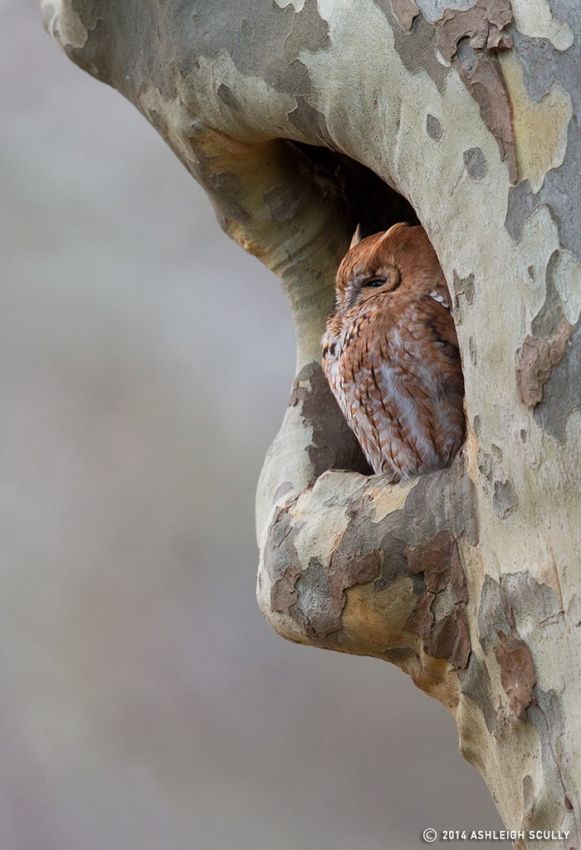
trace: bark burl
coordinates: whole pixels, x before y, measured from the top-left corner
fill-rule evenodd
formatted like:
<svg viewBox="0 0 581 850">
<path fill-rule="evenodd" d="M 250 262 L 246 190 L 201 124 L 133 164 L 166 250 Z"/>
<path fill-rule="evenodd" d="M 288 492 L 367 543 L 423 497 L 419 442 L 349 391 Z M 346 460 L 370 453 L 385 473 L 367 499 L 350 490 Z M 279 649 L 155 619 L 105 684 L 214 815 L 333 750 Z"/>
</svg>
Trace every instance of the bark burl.
<svg viewBox="0 0 581 850">
<path fill-rule="evenodd" d="M 224 230 L 278 274 L 288 296 L 298 335 L 297 375 L 282 426 L 265 460 L 257 496 L 260 606 L 277 632 L 293 641 L 387 659 L 410 674 L 418 686 L 445 703 L 457 721 L 462 752 L 483 774 L 508 828 L 526 832 L 516 848 L 581 848 L 581 678 L 579 674 L 581 607 L 581 332 L 581 218 L 580 119 L 581 7 L 571 0 L 371 0 L 355 5 L 346 0 L 239 0 L 216 5 L 205 0 L 46 0 L 42 5 L 46 25 L 75 63 L 124 94 L 158 130 L 212 199 Z M 367 472 L 359 450 L 333 400 L 320 368 L 320 340 L 332 303 L 334 273 L 357 221 L 369 233 L 418 216 L 434 245 L 451 290 L 465 376 L 468 437 L 451 468 L 397 486 Z M 550 842 L 529 835 L 529 830 L 555 830 L 562 837 Z"/>
</svg>

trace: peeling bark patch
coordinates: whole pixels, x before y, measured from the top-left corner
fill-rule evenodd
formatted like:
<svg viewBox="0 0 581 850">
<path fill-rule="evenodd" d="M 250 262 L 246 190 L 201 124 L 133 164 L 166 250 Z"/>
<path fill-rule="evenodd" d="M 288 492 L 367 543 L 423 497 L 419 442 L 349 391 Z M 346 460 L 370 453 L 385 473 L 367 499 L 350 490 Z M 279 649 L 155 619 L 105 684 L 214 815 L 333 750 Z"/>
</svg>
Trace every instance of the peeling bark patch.
<svg viewBox="0 0 581 850">
<path fill-rule="evenodd" d="M 301 572 L 298 560 L 298 555 L 294 546 L 294 537 L 299 529 L 293 526 L 287 506 L 278 509 L 269 529 L 269 538 L 267 547 L 265 551 L 265 569 L 271 579 L 270 607 L 272 611 L 288 615 L 297 601 L 297 592 L 295 587 Z"/>
<path fill-rule="evenodd" d="M 137 11 L 129 2 L 117 4 L 102 0 L 91 3 L 80 0 L 74 0 L 78 15 L 89 32 L 89 38 L 82 47 L 67 48 L 67 53 L 74 62 L 98 79 L 114 87 L 134 103 L 139 104 L 140 95 L 144 87 L 151 85 L 158 89 L 164 99 L 169 100 L 175 98 L 175 61 L 156 61 L 160 43 L 169 43 L 179 46 L 181 39 L 174 40 L 160 14 L 156 4 L 141 3 Z M 191 27 L 187 13 L 188 21 L 185 27 L 186 33 Z"/>
<path fill-rule="evenodd" d="M 531 409 L 543 401 L 543 387 L 548 380 L 554 368 L 563 358 L 567 344 L 573 332 L 573 327 L 567 320 L 563 318 L 554 333 L 547 340 L 528 335 L 516 355 L 516 379 L 519 397 L 522 403 Z"/>
<path fill-rule="evenodd" d="M 295 586 L 301 572 L 297 569 L 293 573 L 289 570 L 279 579 L 274 584 L 271 590 L 271 595 L 270 606 L 272 611 L 280 613 L 288 614 L 290 610 L 296 603 L 298 598 Z"/>
<path fill-rule="evenodd" d="M 462 312 L 465 301 L 468 306 L 472 306 L 474 295 L 475 284 L 474 275 L 471 274 L 464 278 L 459 277 L 454 269 L 452 287 L 454 300 L 455 318 L 459 325 L 462 321 Z"/>
<path fill-rule="evenodd" d="M 566 152 L 568 126 L 572 116 L 571 97 L 558 83 L 554 83 L 537 103 L 528 96 L 523 77 L 523 67 L 516 55 L 511 54 L 502 57 L 501 66 L 511 105 L 519 176 L 521 180 L 528 179 L 533 192 L 539 191 L 543 184 L 546 173 L 562 164 Z"/>
<path fill-rule="evenodd" d="M 413 572 L 424 576 L 425 588 L 406 624 L 406 629 L 422 638 L 426 653 L 433 657 L 448 659 L 456 668 L 463 669 L 467 666 L 470 653 L 470 642 L 465 608 L 468 598 L 465 576 L 461 565 L 457 543 L 448 531 L 443 531 L 426 543 L 404 549 L 409 569 Z M 445 591 L 448 597 L 441 617 L 436 613 L 434 604 L 438 595 Z"/>
<path fill-rule="evenodd" d="M 462 40 L 468 38 L 470 46 L 476 50 L 491 50 L 506 49 L 512 47 L 512 39 L 505 29 L 512 21 L 512 10 L 509 0 L 477 0 L 474 6 L 466 10 L 456 10 L 446 9 L 441 19 L 436 22 L 438 50 L 446 61 L 450 63 L 456 52 L 458 43 Z"/>
<path fill-rule="evenodd" d="M 560 244 L 581 259 L 581 243 L 578 226 L 581 194 L 581 170 L 578 166 L 581 156 L 581 135 L 578 127 L 578 117 L 581 113 L 581 87 L 571 85 L 571 80 L 578 80 L 581 60 L 581 39 L 577 37 L 569 49 L 564 53 L 557 52 L 546 39 L 530 38 L 514 30 L 515 46 L 522 64 L 526 88 L 533 101 L 541 101 L 554 84 L 558 83 L 562 91 L 567 93 L 571 100 L 573 113 L 577 118 L 570 121 L 568 127 L 565 158 L 562 165 L 547 172 L 539 192 L 535 194 L 528 180 L 510 190 L 508 210 L 505 225 L 509 233 L 516 242 L 520 241 L 523 222 L 534 208 L 542 204 L 547 206 L 558 225 Z M 580 22 L 578 5 L 564 4 L 559 0 L 552 0 L 553 12 L 562 20 L 569 19 L 578 32 Z"/>
<path fill-rule="evenodd" d="M 487 163 L 484 155 L 481 149 L 477 147 L 468 149 L 464 152 L 463 157 L 465 166 L 468 173 L 471 178 L 476 181 L 482 180 L 486 175 L 488 171 Z"/>
<path fill-rule="evenodd" d="M 511 480 L 509 479 L 505 481 L 495 481 L 494 486 L 493 505 L 495 512 L 500 519 L 504 520 L 518 508 L 518 498 Z"/>
<path fill-rule="evenodd" d="M 426 648 L 429 654 L 437 658 L 446 658 L 456 669 L 464 669 L 467 665 L 471 650 L 468 623 L 464 608 L 449 614 L 441 620 L 435 623 L 432 632 L 432 639 Z"/>
<path fill-rule="evenodd" d="M 373 581 L 380 575 L 383 560 L 381 551 L 370 551 L 362 556 L 352 552 L 347 553 L 341 548 L 334 554 L 327 572 L 317 559 L 312 559 L 307 568 L 296 583 L 299 594 L 297 609 L 308 635 L 314 639 L 325 639 L 330 635 L 341 630 L 342 622 L 341 618 L 346 601 L 346 591 L 355 586 Z"/>
<path fill-rule="evenodd" d="M 478 467 L 480 474 L 490 482 L 492 482 L 493 474 L 493 460 L 491 455 L 483 449 L 479 447 L 477 458 Z"/>
<path fill-rule="evenodd" d="M 405 542 L 400 539 L 399 531 L 402 521 L 402 511 L 395 511 L 379 522 L 373 522 L 368 498 L 350 501 L 346 508 L 353 517 L 342 537 L 340 545 L 333 554 L 331 568 L 335 573 L 346 574 L 353 569 L 354 557 L 365 572 L 374 571 L 376 563 L 381 564 L 377 574 L 366 580 L 375 579 L 374 590 L 379 593 L 402 576 L 408 574 L 407 565 L 404 553 Z M 367 530 L 363 544 L 361 537 L 361 523 L 368 523 Z M 378 562 L 378 552 L 381 556 Z M 420 583 L 418 579 L 418 593 Z"/>
<path fill-rule="evenodd" d="M 478 633 L 482 648 L 487 653 L 497 644 L 499 632 L 509 633 L 512 629 L 512 619 L 506 607 L 499 583 L 486 574 L 482 588 L 478 616 Z"/>
<path fill-rule="evenodd" d="M 543 765 L 544 769 L 543 774 L 551 776 L 550 780 L 555 789 L 560 789 L 562 795 L 563 807 L 566 812 L 574 812 L 575 808 L 569 809 L 567 803 L 577 799 L 577 791 L 571 771 L 571 766 L 567 763 L 566 750 L 563 745 L 566 737 L 563 707 L 559 694 L 553 689 L 545 691 L 537 686 L 534 692 L 534 700 L 528 711 L 528 716 L 537 730 L 541 743 Z M 568 819 L 562 823 L 562 828 L 569 828 L 573 834 L 577 833 L 579 827 L 574 813 L 564 817 Z M 577 845 L 568 850 L 579 850 Z"/>
<path fill-rule="evenodd" d="M 520 32 L 533 38 L 545 38 L 549 39 L 557 50 L 567 50 L 573 42 L 574 38 L 573 32 L 568 24 L 554 18 L 547 0 L 512 0 L 516 26 Z"/>
<path fill-rule="evenodd" d="M 317 0 L 306 0 L 299 11 L 289 4 L 282 8 L 275 4 L 257 4 L 248 0 L 241 0 L 234 6 L 207 3 L 203 0 L 191 0 L 186 4 L 173 4 L 175 9 L 166 16 L 168 31 L 165 35 L 166 43 L 177 46 L 176 64 L 180 74 L 186 79 L 192 68 L 192 57 L 216 58 L 223 52 L 227 53 L 241 74 L 248 77 L 256 76 L 280 92 L 308 95 L 313 89 L 308 69 L 300 57 L 302 51 L 314 53 L 329 48 L 329 26 L 319 13 Z M 197 15 L 195 26 L 191 23 L 192 15 Z M 176 73 L 166 67 L 162 73 Z"/>
<path fill-rule="evenodd" d="M 476 485 L 467 475 L 460 474 L 456 494 L 456 503 L 454 515 L 454 522 L 450 525 L 457 540 L 464 535 L 471 546 L 475 547 L 479 544 L 478 504 Z"/>
<path fill-rule="evenodd" d="M 414 20 L 419 14 L 419 10 L 415 0 L 390 0 L 393 13 L 398 23 L 405 32 L 409 33 L 412 28 Z"/>
<path fill-rule="evenodd" d="M 416 17 L 411 33 L 404 32 L 387 6 L 388 0 L 373 0 L 376 4 L 386 15 L 393 31 L 394 47 L 407 70 L 413 74 L 423 72 L 427 73 L 434 82 L 439 92 L 443 92 L 446 78 L 450 69 L 441 64 L 436 57 L 435 50 L 435 30 L 433 25 L 429 23 L 421 16 Z"/>
<path fill-rule="evenodd" d="M 325 569 L 317 558 L 311 558 L 308 566 L 301 574 L 296 583 L 296 589 L 298 598 L 292 615 L 303 625 L 306 633 L 311 639 L 324 638 L 341 628 L 341 615 L 343 604 L 343 600 L 333 594 Z"/>
<path fill-rule="evenodd" d="M 319 14 L 317 0 L 306 0 L 300 12 L 294 11 L 294 19 L 292 28 L 284 43 L 284 52 L 289 64 L 299 60 L 299 55 L 303 51 L 315 52 L 326 49 L 330 46 L 329 25 Z"/>
<path fill-rule="evenodd" d="M 443 135 L 443 129 L 439 119 L 429 113 L 426 118 L 426 131 L 429 137 L 438 142 L 440 141 Z"/>
<path fill-rule="evenodd" d="M 288 113 L 288 119 L 290 123 L 310 140 L 314 140 L 314 136 L 326 147 L 332 150 L 334 145 L 324 114 L 320 112 L 309 104 L 305 97 L 297 94 L 296 99 L 297 105 L 295 109 Z"/>
<path fill-rule="evenodd" d="M 528 621 L 538 626 L 554 620 L 562 614 L 561 604 L 552 588 L 546 584 L 536 581 L 528 570 L 504 575 L 502 582 L 502 586 L 505 592 L 505 598 L 513 613 L 517 626 Z"/>
<path fill-rule="evenodd" d="M 496 729 L 497 717 L 492 700 L 492 690 L 490 676 L 487 668 L 472 651 L 466 670 L 461 673 L 461 692 L 468 697 L 479 706 L 483 714 L 488 731 L 492 733 Z"/>
<path fill-rule="evenodd" d="M 418 574 L 423 572 L 426 589 L 434 595 L 444 589 L 449 584 L 453 557 L 455 550 L 454 540 L 449 532 L 443 531 L 427 543 L 416 546 L 408 547 L 404 550 L 407 560 L 408 568 Z"/>
<path fill-rule="evenodd" d="M 280 515 L 274 523 L 272 536 L 268 543 L 268 561 L 264 564 L 273 582 L 270 602 L 272 610 L 290 616 L 300 627 L 313 643 L 323 644 L 329 636 L 342 629 L 342 614 L 346 601 L 346 591 L 355 585 L 367 583 L 378 577 L 381 571 L 382 553 L 378 551 L 370 551 L 361 556 L 345 552 L 335 553 L 328 569 L 315 557 L 311 558 L 307 567 L 302 570 L 294 545 L 293 538 L 299 530 L 285 510 L 281 509 Z"/>
<path fill-rule="evenodd" d="M 570 337 L 565 354 L 559 363 L 553 368 L 549 378 L 543 388 L 543 403 L 535 408 L 534 415 L 536 421 L 546 432 L 551 434 L 560 441 L 564 441 L 566 436 L 567 422 L 574 411 L 581 409 L 581 323 L 578 323 Z"/>
<path fill-rule="evenodd" d="M 522 238 L 522 231 L 524 223 L 536 208 L 541 205 L 541 200 L 537 202 L 538 194 L 532 193 L 528 180 L 525 180 L 516 186 L 510 188 L 509 192 L 507 212 L 505 222 L 505 228 L 515 243 L 519 243 Z"/>
<path fill-rule="evenodd" d="M 528 647 L 520 637 L 519 631 L 529 633 L 532 628 L 538 628 L 562 615 L 561 605 L 552 589 L 546 585 L 536 581 L 527 570 L 505 575 L 500 584 L 487 575 L 483 583 L 478 614 L 478 633 L 481 646 L 485 653 L 493 651 L 501 668 L 505 669 L 503 686 L 509 697 L 522 696 L 525 704 L 535 684 L 534 670 L 531 676 L 532 658 L 526 660 L 525 656 L 530 654 Z M 528 683 L 526 688 L 512 688 L 511 681 L 520 663 L 525 670 L 521 677 Z M 522 652 L 512 656 L 512 648 L 521 648 Z"/>
<path fill-rule="evenodd" d="M 528 645 L 522 640 L 516 636 L 499 632 L 498 635 L 499 641 L 495 649 L 495 656 L 501 669 L 501 684 L 508 698 L 509 707 L 516 717 L 522 720 L 526 718 L 526 710 L 534 701 L 533 690 L 536 684 L 536 676 L 532 656 Z"/>
<path fill-rule="evenodd" d="M 578 794 L 566 760 L 564 750 L 565 728 L 562 703 L 558 693 L 552 689 L 546 691 L 537 686 L 534 691 L 534 700 L 528 711 L 528 717 L 536 728 L 541 744 L 543 768 L 543 775 L 551 778 L 547 780 L 556 788 L 560 787 L 563 799 L 576 800 Z M 569 821 L 571 829 L 578 830 L 574 814 Z"/>
<path fill-rule="evenodd" d="M 464 296 L 468 304 L 472 306 L 474 295 L 474 286 L 475 282 L 474 275 L 471 274 L 464 278 L 459 277 L 454 270 L 454 275 L 453 284 L 454 292 L 457 297 Z"/>
<path fill-rule="evenodd" d="M 422 476 L 407 497 L 404 510 L 405 520 L 402 524 L 401 536 L 408 544 L 413 545 L 434 537 L 444 528 L 448 528 L 457 540 L 464 536 L 471 546 L 477 546 L 479 538 L 476 486 L 465 473 L 458 457 L 449 469 L 432 473 Z M 446 492 L 446 497 L 442 498 L 442 492 Z"/>
<path fill-rule="evenodd" d="M 499 148 L 502 160 L 507 162 L 510 182 L 515 183 L 518 177 L 516 150 L 510 103 L 498 62 L 495 56 L 475 50 L 466 42 L 462 42 L 459 46 L 457 62 L 460 77 L 479 106 L 482 119 L 495 137 Z"/>
<path fill-rule="evenodd" d="M 324 570 L 321 564 L 313 558 L 297 582 L 298 599 L 296 607 L 291 613 L 303 626 L 311 639 L 323 641 L 330 635 L 342 629 L 342 615 L 346 602 L 346 591 L 357 585 L 366 584 L 381 576 L 383 561 L 383 552 L 379 550 L 370 550 L 364 553 L 353 549 L 351 545 L 342 543 L 333 554 L 328 570 Z"/>
<path fill-rule="evenodd" d="M 563 305 L 556 284 L 556 279 L 562 255 L 560 251 L 554 251 L 549 260 L 546 271 L 546 295 L 544 304 L 531 324 L 532 336 L 545 338 L 552 335 L 557 329 L 564 316 Z"/>
</svg>

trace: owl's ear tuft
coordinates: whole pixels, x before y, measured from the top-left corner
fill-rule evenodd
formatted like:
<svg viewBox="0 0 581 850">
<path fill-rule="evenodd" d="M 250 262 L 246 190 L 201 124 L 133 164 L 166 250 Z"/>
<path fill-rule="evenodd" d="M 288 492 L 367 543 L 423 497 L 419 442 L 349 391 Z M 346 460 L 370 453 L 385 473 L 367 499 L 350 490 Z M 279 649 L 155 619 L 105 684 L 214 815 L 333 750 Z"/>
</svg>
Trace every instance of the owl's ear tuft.
<svg viewBox="0 0 581 850">
<path fill-rule="evenodd" d="M 349 249 L 350 250 L 358 244 L 362 239 L 361 230 L 361 226 L 362 225 L 358 224 L 354 233 L 352 237 Z"/>
<path fill-rule="evenodd" d="M 398 233 L 400 233 L 409 228 L 411 226 L 406 222 L 398 222 L 390 227 L 383 235 L 381 241 L 385 240 L 389 237 L 391 237 Z"/>
</svg>

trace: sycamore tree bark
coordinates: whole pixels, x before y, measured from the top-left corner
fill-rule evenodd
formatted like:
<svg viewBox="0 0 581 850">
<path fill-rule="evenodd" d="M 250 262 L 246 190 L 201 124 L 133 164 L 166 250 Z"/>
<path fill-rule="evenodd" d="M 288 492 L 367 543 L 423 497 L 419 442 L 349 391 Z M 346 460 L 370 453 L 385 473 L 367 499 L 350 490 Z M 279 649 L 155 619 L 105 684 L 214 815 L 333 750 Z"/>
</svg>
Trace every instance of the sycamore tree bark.
<svg viewBox="0 0 581 850">
<path fill-rule="evenodd" d="M 456 718 L 462 754 L 480 770 L 509 829 L 526 832 L 514 840 L 516 848 L 581 848 L 581 680 L 579 669 L 581 628 L 581 330 L 581 133 L 581 7 L 573 0 L 253 0 L 44 0 L 44 23 L 75 63 L 124 94 L 158 130 L 212 199 L 224 230 L 280 276 L 298 332 L 297 375 L 280 431 L 267 455 L 257 491 L 257 529 L 260 552 L 258 595 L 263 612 L 278 634 L 300 643 L 386 659 L 407 672 L 418 686 L 444 703 Z M 333 298 L 333 275 L 357 221 L 369 233 L 418 216 L 437 251 L 452 293 L 466 385 L 467 441 L 451 468 L 394 486 L 366 470 L 358 447 L 332 399 L 320 368 L 320 338 Z M 555 831 L 551 840 L 528 831 Z"/>
</svg>

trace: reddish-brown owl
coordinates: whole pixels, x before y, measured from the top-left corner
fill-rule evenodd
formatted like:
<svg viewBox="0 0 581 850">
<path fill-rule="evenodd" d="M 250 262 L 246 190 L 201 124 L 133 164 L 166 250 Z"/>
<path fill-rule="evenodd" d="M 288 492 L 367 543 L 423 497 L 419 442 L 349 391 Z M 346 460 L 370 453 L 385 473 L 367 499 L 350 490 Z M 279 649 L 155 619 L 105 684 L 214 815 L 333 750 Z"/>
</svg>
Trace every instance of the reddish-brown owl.
<svg viewBox="0 0 581 850">
<path fill-rule="evenodd" d="M 449 465 L 463 442 L 465 425 L 463 408 L 464 386 L 456 332 L 450 309 L 450 299 L 445 279 L 434 250 L 423 228 L 400 223 L 383 232 L 360 240 L 356 232 L 349 251 L 340 264 L 336 280 L 336 311 L 329 317 L 323 341 L 323 367 L 334 395 L 375 473 L 392 472 L 395 481 Z"/>
</svg>

